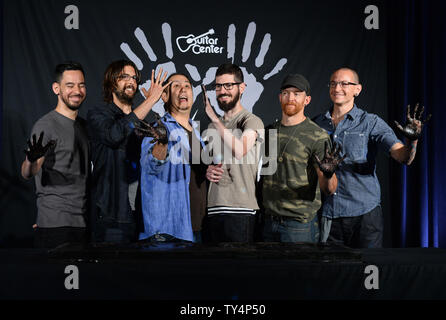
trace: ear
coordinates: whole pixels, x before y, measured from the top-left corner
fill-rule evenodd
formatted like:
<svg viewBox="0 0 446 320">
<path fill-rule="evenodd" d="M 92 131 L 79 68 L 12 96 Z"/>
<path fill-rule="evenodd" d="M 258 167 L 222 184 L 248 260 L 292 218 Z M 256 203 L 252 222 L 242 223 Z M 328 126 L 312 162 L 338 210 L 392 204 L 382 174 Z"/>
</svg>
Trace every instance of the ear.
<svg viewBox="0 0 446 320">
<path fill-rule="evenodd" d="M 305 102 L 305 106 L 309 105 L 311 101 L 311 96 L 307 96 L 306 95 L 305 100 L 304 104 Z"/>
<path fill-rule="evenodd" d="M 167 87 L 162 93 L 161 97 L 164 103 L 167 103 L 169 99 L 169 91 Z"/>
<path fill-rule="evenodd" d="M 243 93 L 246 87 L 246 85 L 244 82 L 239 85 L 241 95 Z"/>
<path fill-rule="evenodd" d="M 54 82 L 52 85 L 52 89 L 55 94 L 58 95 L 59 95 L 60 91 L 60 84 L 58 82 Z"/>
<path fill-rule="evenodd" d="M 358 84 L 355 89 L 355 97 L 357 97 L 360 93 L 362 90 L 362 85 L 360 84 Z"/>
</svg>

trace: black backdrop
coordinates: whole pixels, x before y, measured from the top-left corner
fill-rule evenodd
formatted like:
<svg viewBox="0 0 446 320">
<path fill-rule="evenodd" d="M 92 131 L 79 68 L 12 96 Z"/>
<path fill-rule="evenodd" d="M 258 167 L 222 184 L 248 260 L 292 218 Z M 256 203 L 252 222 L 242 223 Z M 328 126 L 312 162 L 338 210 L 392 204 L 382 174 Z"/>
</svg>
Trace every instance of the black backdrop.
<svg viewBox="0 0 446 320">
<path fill-rule="evenodd" d="M 53 67 L 59 62 L 72 59 L 82 63 L 86 71 L 87 97 L 79 115 L 85 116 L 88 110 L 101 103 L 101 83 L 104 70 L 111 61 L 128 57 L 135 61 L 142 70 L 144 84 L 149 78 L 151 70 L 162 66 L 171 72 L 175 70 L 192 75 L 196 101 L 191 114 L 197 113 L 195 119 L 202 121 L 202 129 L 206 127 L 207 120 L 202 109 L 198 86 L 202 82 L 212 82 L 215 68 L 223 62 L 232 61 L 244 68 L 248 88 L 242 100 L 243 105 L 261 117 L 266 125 L 281 116 L 277 96 L 281 80 L 287 73 L 303 73 L 312 84 L 312 101 L 305 111 L 310 118 L 329 108 L 330 102 L 326 85 L 332 70 L 342 66 L 349 66 L 358 70 L 364 89 L 357 101 L 359 106 L 388 120 L 388 52 L 387 48 L 389 31 L 394 19 L 388 16 L 389 1 L 374 1 L 373 5 L 379 9 L 379 28 L 370 30 L 365 27 L 365 21 L 369 15 L 364 9 L 371 3 L 363 0 L 339 2 L 318 0 L 261 2 L 247 1 L 232 3 L 201 1 L 186 2 L 182 1 L 157 2 L 133 0 L 123 1 L 99 1 L 3 0 L 3 38 L 1 148 L 0 244 L 8 246 L 28 246 L 36 213 L 33 181 L 24 181 L 20 176 L 20 165 L 24 158 L 23 150 L 33 123 L 40 117 L 55 107 L 56 99 L 51 89 Z M 396 227 L 389 217 L 389 159 L 381 154 L 378 160 L 378 171 L 382 188 L 384 212 L 386 216 L 386 246 L 392 246 L 389 229 Z M 200 48 L 177 47 L 177 38 L 202 35 L 211 29 L 215 30 L 201 50 L 218 47 L 220 52 L 196 54 L 192 51 Z M 79 14 L 79 29 L 66 29 L 66 21 L 70 22 L 71 11 L 64 12 L 68 6 L 75 6 Z M 398 105 L 398 110 L 404 110 L 403 106 Z M 158 105 L 154 110 L 161 111 Z"/>
</svg>

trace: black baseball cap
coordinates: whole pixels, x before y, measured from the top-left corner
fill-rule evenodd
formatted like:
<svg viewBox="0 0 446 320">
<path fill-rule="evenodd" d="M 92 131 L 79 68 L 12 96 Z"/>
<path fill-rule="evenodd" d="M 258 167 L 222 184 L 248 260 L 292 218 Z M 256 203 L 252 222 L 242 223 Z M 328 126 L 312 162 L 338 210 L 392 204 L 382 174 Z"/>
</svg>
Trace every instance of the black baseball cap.
<svg viewBox="0 0 446 320">
<path fill-rule="evenodd" d="M 282 90 L 289 87 L 294 87 L 306 92 L 306 93 L 309 97 L 310 93 L 310 85 L 308 81 L 303 75 L 299 74 L 290 74 L 286 76 L 286 77 L 283 81 L 281 86 L 281 90 Z"/>
</svg>

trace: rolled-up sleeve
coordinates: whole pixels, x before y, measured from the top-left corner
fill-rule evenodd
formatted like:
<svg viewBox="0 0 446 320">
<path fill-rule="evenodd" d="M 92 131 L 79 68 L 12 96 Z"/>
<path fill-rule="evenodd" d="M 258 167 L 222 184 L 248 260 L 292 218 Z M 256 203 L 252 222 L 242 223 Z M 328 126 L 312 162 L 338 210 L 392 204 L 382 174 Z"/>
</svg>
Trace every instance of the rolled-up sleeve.
<svg viewBox="0 0 446 320">
<path fill-rule="evenodd" d="M 147 174 L 152 175 L 156 175 L 161 172 L 164 166 L 169 160 L 169 150 L 167 151 L 167 155 L 164 160 L 160 160 L 154 157 L 152 153 L 155 143 L 153 143 L 153 138 L 149 137 L 145 137 L 142 143 L 141 150 L 141 160 L 140 158 L 141 169 Z"/>
</svg>

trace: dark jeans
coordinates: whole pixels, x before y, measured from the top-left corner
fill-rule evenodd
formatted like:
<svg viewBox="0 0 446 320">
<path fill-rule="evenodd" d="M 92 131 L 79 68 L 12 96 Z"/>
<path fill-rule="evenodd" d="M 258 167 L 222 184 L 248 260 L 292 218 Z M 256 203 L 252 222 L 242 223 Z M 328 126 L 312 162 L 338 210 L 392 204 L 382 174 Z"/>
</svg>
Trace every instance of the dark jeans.
<svg viewBox="0 0 446 320">
<path fill-rule="evenodd" d="M 268 215 L 265 218 L 265 223 L 263 233 L 263 239 L 267 242 L 304 242 L 317 243 L 319 240 L 319 228 L 317 214 L 313 220 L 307 223 L 302 223 L 292 218 Z"/>
<path fill-rule="evenodd" d="M 247 214 L 217 214 L 213 215 L 208 215 L 202 229 L 206 234 L 206 242 L 216 243 L 221 242 L 253 242 L 254 238 L 255 215 Z"/>
<path fill-rule="evenodd" d="M 95 226 L 95 230 L 92 234 L 92 242 L 97 243 L 114 243 L 123 244 L 132 242 L 136 241 L 136 227 L 134 223 L 117 223 L 97 222 Z"/>
<path fill-rule="evenodd" d="M 363 215 L 355 217 L 346 217 L 334 219 L 332 221 L 330 232 L 327 242 L 332 243 L 339 244 L 354 248 L 381 248 L 383 239 L 383 223 L 382 210 L 380 206 L 378 206 L 371 211 Z"/>
<path fill-rule="evenodd" d="M 86 228 L 74 227 L 65 227 L 47 228 L 43 228 L 37 227 L 34 231 L 34 248 L 54 248 L 60 245 L 65 243 L 69 243 L 85 245 L 87 239 Z"/>
</svg>

